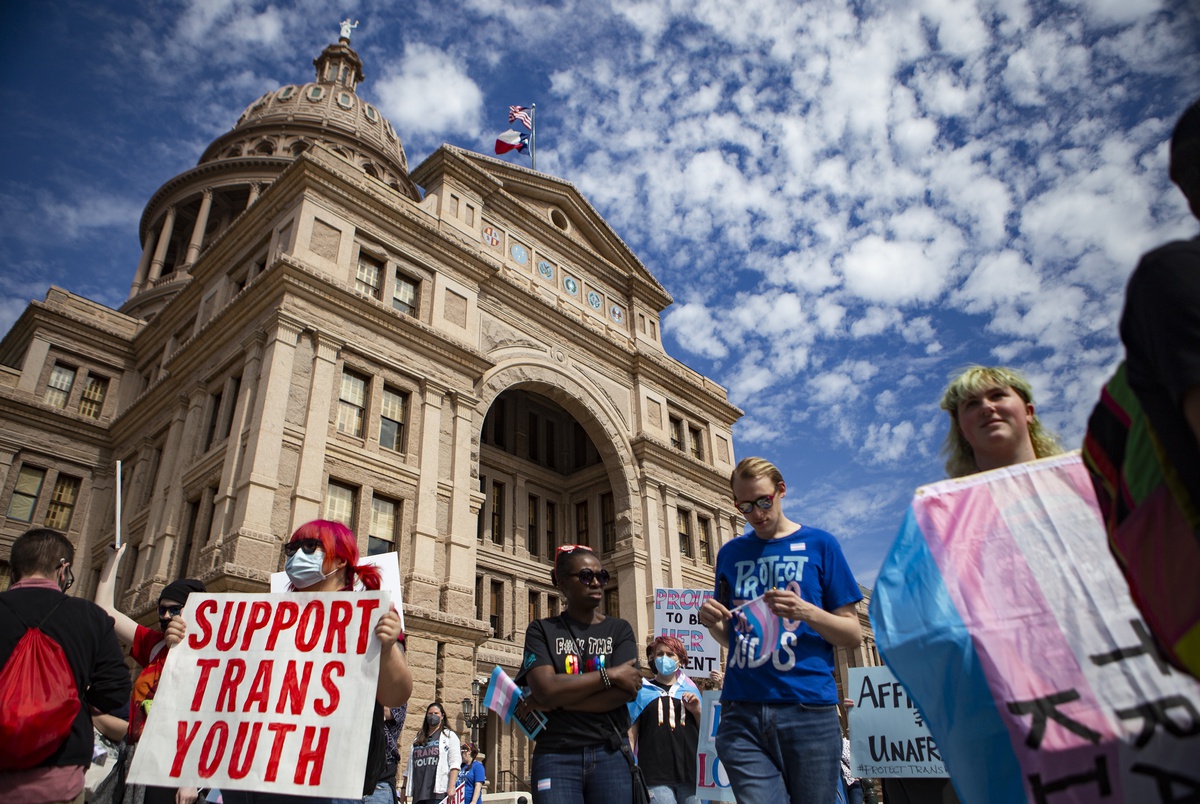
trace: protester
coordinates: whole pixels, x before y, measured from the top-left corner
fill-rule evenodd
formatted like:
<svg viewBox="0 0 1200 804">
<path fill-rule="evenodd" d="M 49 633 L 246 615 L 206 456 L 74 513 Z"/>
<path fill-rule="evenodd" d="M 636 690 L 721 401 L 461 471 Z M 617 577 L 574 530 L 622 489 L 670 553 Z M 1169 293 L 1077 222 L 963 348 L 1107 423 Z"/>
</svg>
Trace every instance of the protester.
<svg viewBox="0 0 1200 804">
<path fill-rule="evenodd" d="M 856 606 L 862 595 L 837 541 L 830 533 L 791 521 L 782 510 L 787 488 L 778 468 L 762 458 L 744 458 L 730 475 L 735 507 L 746 517 L 753 531 L 723 545 L 717 557 L 715 593 L 700 610 L 699 619 L 722 645 L 729 647 L 716 746 L 737 800 L 749 802 L 828 802 L 836 792 L 840 770 L 841 732 L 837 710 L 838 696 L 834 674 L 834 646 L 852 649 L 863 641 Z M 761 597 L 772 615 L 785 618 L 776 644 L 761 646 L 734 624 L 732 609 Z M 756 650 L 770 650 L 770 660 L 751 661 Z"/>
<path fill-rule="evenodd" d="M 461 750 L 461 757 L 462 761 L 459 776 L 463 785 L 463 804 L 477 804 L 483 795 L 486 778 L 486 773 L 479 754 L 478 746 L 473 742 L 463 740 Z"/>
<path fill-rule="evenodd" d="M 385 781 L 389 787 L 391 795 L 390 801 L 394 802 L 398 797 L 396 785 L 396 776 L 398 771 L 399 753 L 399 738 L 406 718 L 407 704 L 397 707 L 383 707 L 384 720 L 382 726 L 387 748 L 386 755 Z M 366 796 L 364 800 L 369 800 L 370 796 Z"/>
<path fill-rule="evenodd" d="M 37 628 L 60 647 L 74 681 L 74 692 L 81 705 L 57 747 L 45 746 L 50 753 L 31 767 L 0 772 L 0 800 L 10 804 L 39 804 L 43 802 L 82 801 L 86 770 L 92 762 L 93 742 L 92 712 L 107 713 L 119 708 L 131 692 L 129 676 L 111 618 L 93 603 L 65 595 L 72 584 L 73 545 L 63 534 L 45 527 L 24 532 L 13 541 L 9 558 L 14 584 L 0 596 L 0 668 L 6 669 L 27 629 Z M 19 710 L 2 712 L 6 734 L 18 725 Z"/>
<path fill-rule="evenodd" d="M 359 553 L 355 536 L 343 523 L 315 519 L 299 527 L 284 546 L 286 557 L 285 569 L 293 590 L 304 592 L 333 592 L 353 590 L 356 580 L 369 590 L 379 589 L 381 577 L 378 568 L 368 564 L 358 564 Z M 384 706 L 399 708 L 407 703 L 412 691 L 412 680 L 404 650 L 405 637 L 399 616 L 394 607 L 382 615 L 375 628 L 375 636 L 382 644 L 372 721 L 362 801 L 371 804 L 391 804 L 391 788 L 386 781 L 387 765 L 387 745 L 384 730 Z M 285 795 L 277 793 L 222 789 L 224 804 L 357 804 L 358 799 L 338 799 Z M 175 617 L 167 628 L 166 637 L 169 645 L 177 644 L 186 636 L 187 624 L 181 617 Z"/>
<path fill-rule="evenodd" d="M 678 637 L 659 635 L 647 647 L 646 653 L 655 674 L 651 679 L 645 679 L 637 698 L 628 705 L 633 722 L 629 732 L 630 740 L 641 766 L 653 801 L 657 804 L 696 804 L 697 756 L 701 710 L 698 688 L 682 670 L 687 664 L 687 649 Z"/>
<path fill-rule="evenodd" d="M 117 568 L 127 548 L 126 543 L 117 548 L 109 547 L 108 557 L 101 573 L 94 601 L 114 619 L 116 636 L 130 648 L 130 656 L 142 668 L 134 683 L 131 697 L 126 742 L 114 771 L 98 787 L 95 799 L 102 804 L 190 804 L 197 798 L 198 790 L 192 787 L 172 788 L 126 784 L 125 779 L 155 696 L 167 655 L 166 630 L 172 619 L 177 618 L 190 593 L 205 591 L 204 584 L 197 579 L 181 579 L 168 584 L 160 595 L 157 608 L 159 631 L 138 624 L 115 606 L 115 592 Z"/>
<path fill-rule="evenodd" d="M 863 804 L 864 798 L 863 794 L 864 786 L 861 779 L 854 776 L 853 771 L 849 734 L 849 713 L 855 704 L 853 699 L 845 698 L 842 703 L 846 716 L 847 725 L 842 739 L 841 768 L 842 777 L 846 790 L 846 798 L 847 804 Z"/>
<path fill-rule="evenodd" d="M 94 714 L 92 718 L 94 745 L 92 763 L 85 775 L 85 802 L 92 802 L 101 783 L 115 771 L 120 762 L 120 756 L 128 729 L 129 709 L 129 702 L 127 699 L 119 708 L 108 714 Z"/>
<path fill-rule="evenodd" d="M 449 726 L 444 708 L 440 703 L 434 702 L 428 706 L 424 721 L 411 748 L 402 786 L 401 802 L 412 799 L 413 804 L 438 804 L 456 789 L 461 761 L 461 748 L 458 736 Z"/>
<path fill-rule="evenodd" d="M 1200 237 L 1168 243 L 1143 256 L 1130 279 L 1119 329 L 1127 357 L 1105 388 L 1088 424 L 1083 450 L 1108 531 L 1110 547 L 1129 584 L 1132 597 L 1157 641 L 1175 665 L 1200 680 L 1200 589 L 1194 581 L 1200 573 Z M 1169 176 L 1183 193 L 1194 216 L 1200 219 L 1200 101 L 1195 101 L 1180 117 L 1171 136 Z"/>
<path fill-rule="evenodd" d="M 565 598 L 566 608 L 559 616 L 534 621 L 527 627 L 522 668 L 514 682 L 528 689 L 535 707 L 545 711 L 546 727 L 536 736 L 531 777 L 535 804 L 629 804 L 633 797 L 630 763 L 632 758 L 626 737 L 630 723 L 626 703 L 634 698 L 643 681 L 637 667 L 637 646 L 631 625 L 619 618 L 605 616 L 600 610 L 610 575 L 590 548 L 578 545 L 564 545 L 557 548 L 551 580 Z"/>
</svg>

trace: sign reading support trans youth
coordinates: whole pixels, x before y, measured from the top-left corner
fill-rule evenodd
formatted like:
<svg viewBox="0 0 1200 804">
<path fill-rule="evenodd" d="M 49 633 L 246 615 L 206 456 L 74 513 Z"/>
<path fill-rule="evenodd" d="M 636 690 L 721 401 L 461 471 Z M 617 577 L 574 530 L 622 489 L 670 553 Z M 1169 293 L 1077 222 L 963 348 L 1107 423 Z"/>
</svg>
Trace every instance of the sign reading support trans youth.
<svg viewBox="0 0 1200 804">
<path fill-rule="evenodd" d="M 698 613 L 705 600 L 713 596 L 712 590 L 655 588 L 654 631 L 656 636 L 663 635 L 674 636 L 680 639 L 688 652 L 688 662 L 684 672 L 691 677 L 708 677 L 711 672 L 720 669 L 720 645 L 699 622 Z"/>
<path fill-rule="evenodd" d="M 887 666 L 849 668 L 849 683 L 855 706 L 849 710 L 849 720 L 852 774 L 861 777 L 944 777 L 948 776 L 936 745 L 916 706 Z"/>
<path fill-rule="evenodd" d="M 169 787 L 191 786 L 339 798 L 361 799 L 379 667 L 380 643 L 373 632 L 381 616 L 390 609 L 390 594 L 381 592 L 190 595 L 182 615 L 189 626 L 184 640 L 169 652 L 150 714 L 128 777 L 132 783 Z"/>
</svg>

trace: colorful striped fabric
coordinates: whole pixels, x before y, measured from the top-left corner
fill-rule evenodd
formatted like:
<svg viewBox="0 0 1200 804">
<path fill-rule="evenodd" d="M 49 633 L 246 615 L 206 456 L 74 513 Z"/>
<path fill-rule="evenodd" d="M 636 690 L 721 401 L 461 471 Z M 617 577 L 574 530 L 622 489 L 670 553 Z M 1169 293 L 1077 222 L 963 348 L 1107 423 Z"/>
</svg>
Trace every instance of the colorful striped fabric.
<svg viewBox="0 0 1200 804">
<path fill-rule="evenodd" d="M 734 631 L 737 639 L 747 641 L 748 647 L 747 655 L 752 662 L 758 662 L 774 653 L 780 646 L 780 638 L 783 630 L 781 617 L 771 611 L 762 595 L 732 610 Z"/>
<path fill-rule="evenodd" d="M 483 702 L 485 707 L 495 712 L 507 723 L 515 712 L 521 698 L 521 694 L 517 686 L 501 667 L 495 666 L 490 678 Z"/>
<path fill-rule="evenodd" d="M 1089 477 L 1076 453 L 921 487 L 876 582 L 870 609 L 877 644 L 884 659 L 917 704 L 934 737 L 961 799 L 968 804 L 1032 801 L 1052 803 L 1173 801 L 1183 791 L 1200 792 L 1200 683 L 1170 668 L 1155 650 L 1118 567 L 1109 554 Z"/>
</svg>

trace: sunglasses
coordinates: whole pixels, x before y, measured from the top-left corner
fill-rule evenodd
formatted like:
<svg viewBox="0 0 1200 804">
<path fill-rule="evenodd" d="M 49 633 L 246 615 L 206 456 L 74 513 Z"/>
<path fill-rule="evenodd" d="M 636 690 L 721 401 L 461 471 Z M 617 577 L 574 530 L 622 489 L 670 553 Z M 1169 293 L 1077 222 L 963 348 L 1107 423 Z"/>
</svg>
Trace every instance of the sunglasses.
<svg viewBox="0 0 1200 804">
<path fill-rule="evenodd" d="M 598 581 L 601 587 L 607 586 L 611 579 L 610 573 L 605 568 L 595 572 L 589 568 L 585 568 L 575 573 L 571 573 L 568 575 L 576 577 L 586 586 L 591 586 L 594 581 Z"/>
<path fill-rule="evenodd" d="M 183 606 L 181 605 L 174 605 L 168 606 L 158 605 L 158 612 L 159 618 L 170 617 L 172 618 L 181 614 Z"/>
<path fill-rule="evenodd" d="M 767 510 L 771 508 L 776 495 L 765 495 L 752 501 L 735 502 L 735 508 L 741 513 L 745 515 L 751 513 L 756 507 L 761 510 Z"/>
<path fill-rule="evenodd" d="M 290 542 L 284 545 L 284 551 L 289 556 L 294 555 L 298 550 L 303 549 L 306 554 L 312 554 L 323 547 L 322 543 L 316 539 L 299 539 Z"/>
</svg>

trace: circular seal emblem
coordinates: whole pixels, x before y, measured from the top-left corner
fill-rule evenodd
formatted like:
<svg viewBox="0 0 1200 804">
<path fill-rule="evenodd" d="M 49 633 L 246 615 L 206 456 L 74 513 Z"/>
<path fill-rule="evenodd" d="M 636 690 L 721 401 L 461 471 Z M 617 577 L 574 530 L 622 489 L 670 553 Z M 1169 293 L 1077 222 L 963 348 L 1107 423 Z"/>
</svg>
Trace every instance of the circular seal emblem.
<svg viewBox="0 0 1200 804">
<path fill-rule="evenodd" d="M 604 301 L 596 291 L 588 291 L 587 298 L 588 304 L 595 310 L 600 310 Z"/>
<path fill-rule="evenodd" d="M 552 280 L 554 276 L 554 267 L 548 262 L 542 259 L 538 264 L 538 270 L 540 275 L 547 280 Z"/>
<path fill-rule="evenodd" d="M 563 281 L 563 288 L 571 295 L 577 295 L 579 291 L 579 284 L 572 276 L 566 276 Z"/>
<path fill-rule="evenodd" d="M 525 265 L 529 258 L 528 252 L 524 246 L 518 243 L 514 243 L 510 249 L 511 257 L 519 264 Z"/>
<path fill-rule="evenodd" d="M 612 321 L 618 324 L 623 323 L 624 313 L 620 307 L 614 305 L 610 307 L 609 315 Z"/>
<path fill-rule="evenodd" d="M 498 247 L 501 241 L 500 237 L 492 226 L 487 226 L 482 231 L 482 240 L 489 245 L 493 247 Z"/>
</svg>

